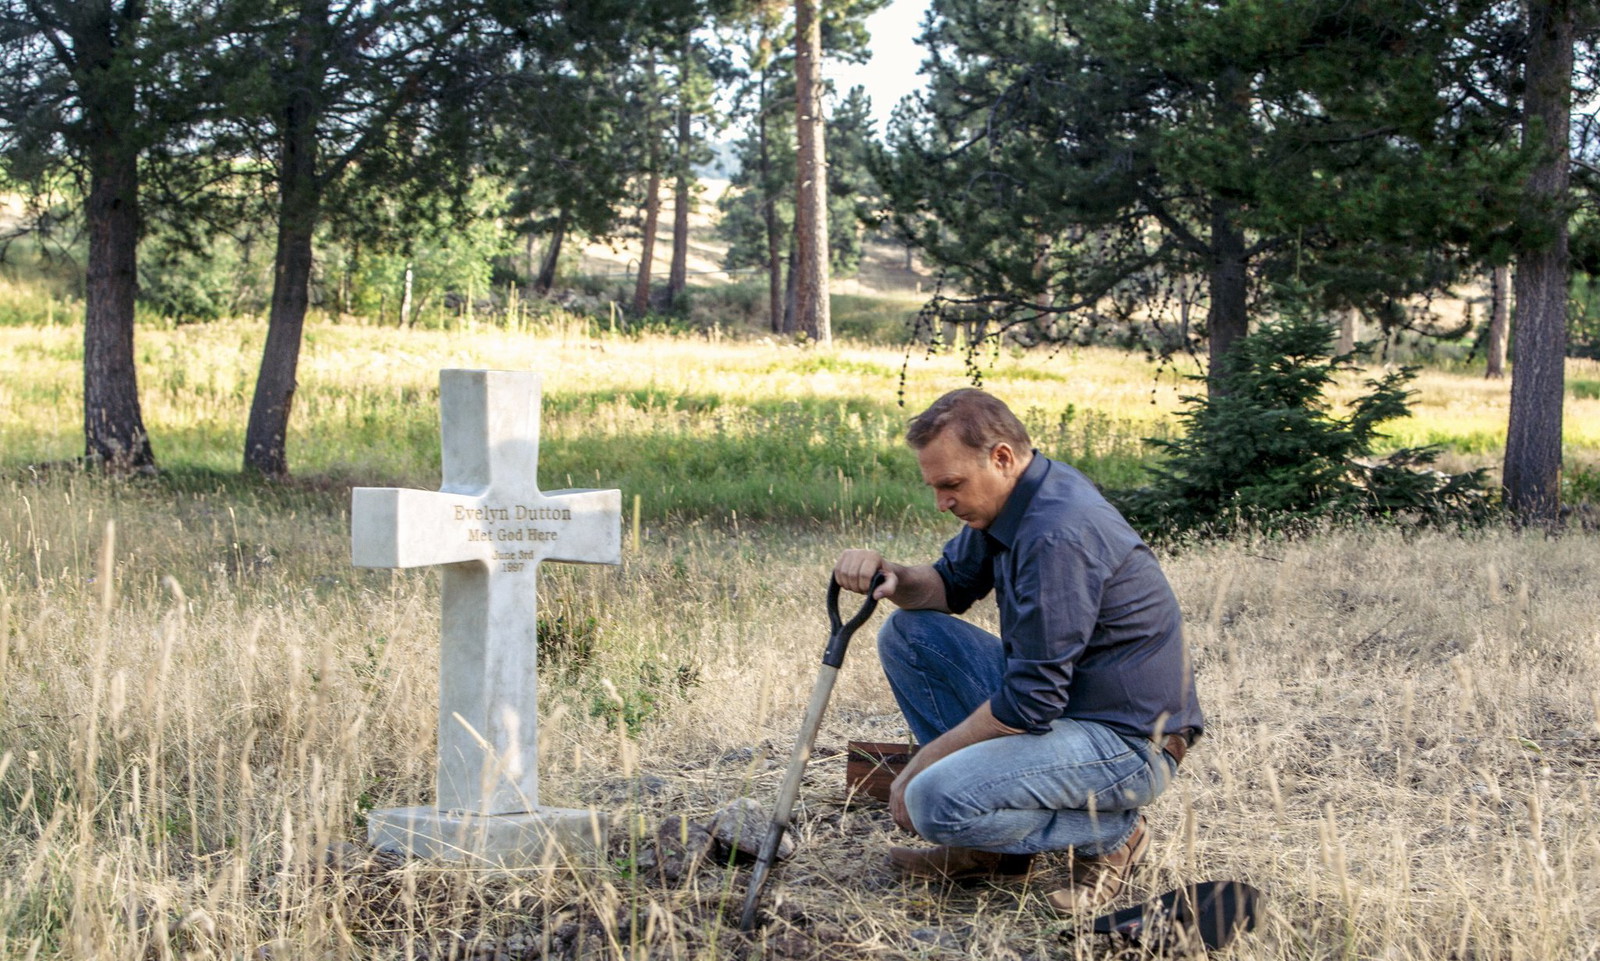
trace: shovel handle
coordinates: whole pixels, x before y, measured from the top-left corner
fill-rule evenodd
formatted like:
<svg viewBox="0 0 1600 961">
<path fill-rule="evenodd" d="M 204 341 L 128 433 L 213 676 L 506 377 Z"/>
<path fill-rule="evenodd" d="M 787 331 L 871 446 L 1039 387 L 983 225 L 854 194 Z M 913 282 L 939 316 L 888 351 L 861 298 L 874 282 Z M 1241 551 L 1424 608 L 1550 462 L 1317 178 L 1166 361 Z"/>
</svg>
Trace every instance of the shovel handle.
<svg viewBox="0 0 1600 961">
<path fill-rule="evenodd" d="M 872 616 L 879 601 L 872 595 L 885 579 L 884 572 L 878 571 L 874 575 L 869 585 L 864 603 L 858 612 L 846 622 L 842 621 L 838 604 L 841 588 L 836 579 L 831 578 L 827 592 L 827 607 L 832 632 L 822 658 L 822 664 L 836 668 L 841 667 L 850 640 L 856 630 Z"/>
<path fill-rule="evenodd" d="M 792 757 L 776 801 L 774 816 L 752 872 L 740 920 L 740 929 L 745 932 L 753 931 L 759 897 L 784 834 L 789 826 L 790 816 L 813 745 L 851 636 L 874 612 L 878 601 L 871 595 L 882 583 L 885 575 L 880 571 L 872 578 L 863 607 L 847 622 L 842 622 L 838 607 L 840 585 L 831 578 L 827 594 L 827 605 L 832 631 L 823 658 L 823 665 L 806 711 Z"/>
</svg>

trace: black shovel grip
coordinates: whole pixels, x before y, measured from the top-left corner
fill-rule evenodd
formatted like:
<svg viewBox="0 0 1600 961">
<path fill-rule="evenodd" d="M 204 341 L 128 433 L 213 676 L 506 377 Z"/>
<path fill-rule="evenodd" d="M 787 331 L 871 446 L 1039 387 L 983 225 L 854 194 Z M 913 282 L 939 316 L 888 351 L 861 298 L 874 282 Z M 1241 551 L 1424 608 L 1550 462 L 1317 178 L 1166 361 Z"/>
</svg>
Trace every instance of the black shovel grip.
<svg viewBox="0 0 1600 961">
<path fill-rule="evenodd" d="M 842 664 L 849 642 L 854 632 L 872 616 L 879 601 L 872 595 L 885 579 L 884 573 L 878 570 L 869 585 L 864 603 L 858 612 L 847 622 L 842 622 L 838 604 L 841 588 L 837 581 L 831 577 L 827 593 L 827 606 L 832 632 L 822 658 L 822 664 L 838 669 Z"/>
</svg>

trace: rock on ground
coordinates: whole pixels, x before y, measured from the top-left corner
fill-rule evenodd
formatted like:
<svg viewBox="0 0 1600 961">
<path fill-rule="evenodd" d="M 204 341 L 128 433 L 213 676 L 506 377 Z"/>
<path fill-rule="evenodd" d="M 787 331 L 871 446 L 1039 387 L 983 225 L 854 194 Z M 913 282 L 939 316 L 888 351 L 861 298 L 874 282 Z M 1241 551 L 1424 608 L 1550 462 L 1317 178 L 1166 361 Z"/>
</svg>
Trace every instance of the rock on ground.
<svg viewBox="0 0 1600 961">
<path fill-rule="evenodd" d="M 759 857 L 762 845 L 771 826 L 771 815 L 752 798 L 739 798 L 720 809 L 712 819 L 710 832 L 722 851 L 754 858 Z M 779 860 L 785 860 L 794 854 L 795 843 L 786 831 L 775 856 Z"/>
</svg>

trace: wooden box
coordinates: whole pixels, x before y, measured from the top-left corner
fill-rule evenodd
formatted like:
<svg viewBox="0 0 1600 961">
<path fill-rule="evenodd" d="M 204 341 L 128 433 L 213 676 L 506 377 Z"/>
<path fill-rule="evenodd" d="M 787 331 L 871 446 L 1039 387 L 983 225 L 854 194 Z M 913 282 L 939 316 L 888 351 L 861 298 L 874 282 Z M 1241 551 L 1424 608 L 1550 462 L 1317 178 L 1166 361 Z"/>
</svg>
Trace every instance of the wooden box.
<svg viewBox="0 0 1600 961">
<path fill-rule="evenodd" d="M 891 782 L 904 768 L 916 750 L 915 746 L 905 743 L 849 741 L 847 747 L 846 788 L 849 793 L 862 794 L 883 801 L 888 801 Z"/>
</svg>

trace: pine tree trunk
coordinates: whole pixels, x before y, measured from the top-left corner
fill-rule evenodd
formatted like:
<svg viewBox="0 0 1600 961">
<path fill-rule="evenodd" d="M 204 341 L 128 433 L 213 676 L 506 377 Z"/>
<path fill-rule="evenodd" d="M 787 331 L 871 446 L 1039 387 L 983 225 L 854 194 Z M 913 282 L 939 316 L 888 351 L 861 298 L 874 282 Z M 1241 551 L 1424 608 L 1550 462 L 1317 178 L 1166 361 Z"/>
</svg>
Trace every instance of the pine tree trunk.
<svg viewBox="0 0 1600 961">
<path fill-rule="evenodd" d="M 246 430 L 244 468 L 274 478 L 287 477 L 286 434 L 297 384 L 297 370 L 313 262 L 313 235 L 321 212 L 317 128 L 322 108 L 317 97 L 323 82 L 315 57 L 315 35 L 328 24 L 328 0 L 311 0 L 301 5 L 293 73 L 294 92 L 287 102 L 281 124 L 278 229 L 268 333 Z"/>
<path fill-rule="evenodd" d="M 535 290 L 541 295 L 547 295 L 554 286 L 561 251 L 567 226 L 568 216 L 564 210 L 559 214 L 535 283 Z"/>
<path fill-rule="evenodd" d="M 303 83 L 286 108 L 282 137 L 277 240 L 268 332 L 247 426 L 244 456 L 244 469 L 275 478 L 287 477 L 286 434 L 297 384 L 297 370 L 313 263 L 313 236 L 320 213 L 321 198 L 318 177 L 317 108 L 310 83 Z M 301 57 L 309 57 L 309 43 L 302 46 Z M 302 62 L 303 76 L 310 76 L 310 67 Z M 308 11 L 308 22 L 318 14 Z"/>
<path fill-rule="evenodd" d="M 637 273 L 631 313 L 640 318 L 649 312 L 654 250 L 659 219 L 660 174 L 652 157 L 652 167 L 647 180 L 641 256 Z"/>
<path fill-rule="evenodd" d="M 795 0 L 797 171 L 795 243 L 797 249 L 795 310 L 797 328 L 817 343 L 831 343 L 829 284 L 826 157 L 822 94 L 819 0 Z"/>
<path fill-rule="evenodd" d="M 788 250 L 784 300 L 782 334 L 791 335 L 797 332 L 797 279 L 798 275 L 796 246 L 792 241 Z"/>
<path fill-rule="evenodd" d="M 632 305 L 632 314 L 637 317 L 644 317 L 649 311 L 654 249 L 658 227 L 660 200 L 660 140 L 657 134 L 654 111 L 647 106 L 645 121 L 646 135 L 648 139 L 648 155 L 649 171 L 647 180 L 641 254 L 638 269 Z M 656 75 L 654 53 L 647 57 L 646 72 L 648 89 L 654 92 Z"/>
<path fill-rule="evenodd" d="M 1042 233 L 1035 236 L 1035 247 L 1034 272 L 1039 288 L 1034 297 L 1034 304 L 1039 310 L 1036 321 L 1041 327 L 1051 322 L 1046 313 L 1053 303 L 1053 297 L 1050 288 L 1050 256 L 1052 236 Z"/>
<path fill-rule="evenodd" d="M 134 361 L 134 318 L 137 287 L 136 256 L 139 234 L 137 155 L 112 132 L 90 149 L 90 191 L 86 205 L 89 238 L 84 343 L 84 411 L 85 453 L 88 460 L 118 473 L 155 466 L 154 456 L 142 419 Z"/>
<path fill-rule="evenodd" d="M 138 128 L 134 87 L 112 76 L 119 65 L 117 29 L 108 6 L 103 14 L 87 18 L 73 36 L 88 145 L 89 191 L 85 208 L 89 241 L 85 297 L 84 362 L 84 427 L 86 460 L 115 472 L 154 468 L 155 458 L 141 417 L 134 358 L 134 312 L 137 289 L 137 249 L 140 232 L 138 151 L 131 140 Z"/>
<path fill-rule="evenodd" d="M 1216 394 L 1218 387 L 1215 376 L 1221 372 L 1224 360 L 1233 349 L 1236 342 L 1248 333 L 1247 295 L 1248 289 L 1245 254 L 1245 237 L 1233 221 L 1234 208 L 1230 203 L 1218 200 L 1213 207 L 1211 241 L 1212 256 L 1209 280 L 1209 308 L 1207 316 L 1207 331 L 1209 343 L 1208 361 L 1212 377 L 1208 384 L 1209 391 Z"/>
<path fill-rule="evenodd" d="M 1552 220 L 1554 240 L 1543 248 L 1518 251 L 1515 281 L 1516 323 L 1512 331 L 1514 363 L 1503 481 L 1508 506 L 1520 519 L 1551 523 L 1559 517 L 1561 449 L 1569 264 L 1566 212 L 1569 177 L 1569 140 L 1574 44 L 1573 0 L 1540 0 L 1529 5 L 1529 44 L 1526 67 L 1524 142 L 1534 139 L 1544 158 L 1530 174 L 1527 189 L 1530 209 L 1524 216 Z"/>
<path fill-rule="evenodd" d="M 775 201 L 769 197 L 764 204 L 764 216 L 766 223 L 769 314 L 771 330 L 780 334 L 785 332 L 786 284 L 792 284 L 792 273 L 786 277 L 783 270 L 782 237 L 775 210 Z"/>
<path fill-rule="evenodd" d="M 1348 308 L 1340 312 L 1339 319 L 1339 331 L 1335 349 L 1336 355 L 1345 355 L 1354 351 L 1356 344 L 1356 327 L 1358 314 L 1355 309 Z"/>
<path fill-rule="evenodd" d="M 1491 270 L 1491 309 L 1486 348 L 1486 379 L 1503 379 L 1509 323 L 1510 271 L 1507 265 L 1497 265 Z"/>
<path fill-rule="evenodd" d="M 688 101 L 691 78 L 690 38 L 686 35 L 682 39 L 683 51 L 680 69 L 677 120 L 677 154 L 675 166 L 675 203 L 673 227 L 672 256 L 669 272 L 668 289 L 669 302 L 676 307 L 686 287 L 689 225 L 689 216 L 692 199 L 692 173 L 690 169 L 692 152 L 692 116 Z"/>
<path fill-rule="evenodd" d="M 765 228 L 769 310 L 769 327 L 774 334 L 784 333 L 784 295 L 781 244 L 781 231 L 777 216 L 772 175 L 768 126 L 768 67 L 764 67 L 761 74 L 759 99 L 760 107 L 758 116 L 759 182 L 762 195 L 762 215 Z"/>
<path fill-rule="evenodd" d="M 675 306 L 686 287 L 689 224 L 689 216 L 692 199 L 688 154 L 691 119 L 689 112 L 681 108 L 678 117 L 678 156 L 676 164 L 672 252 L 668 284 L 668 298 Z"/>
<path fill-rule="evenodd" d="M 400 326 L 409 328 L 413 325 L 414 319 L 414 264 L 408 260 L 403 271 L 398 320 Z"/>
</svg>

